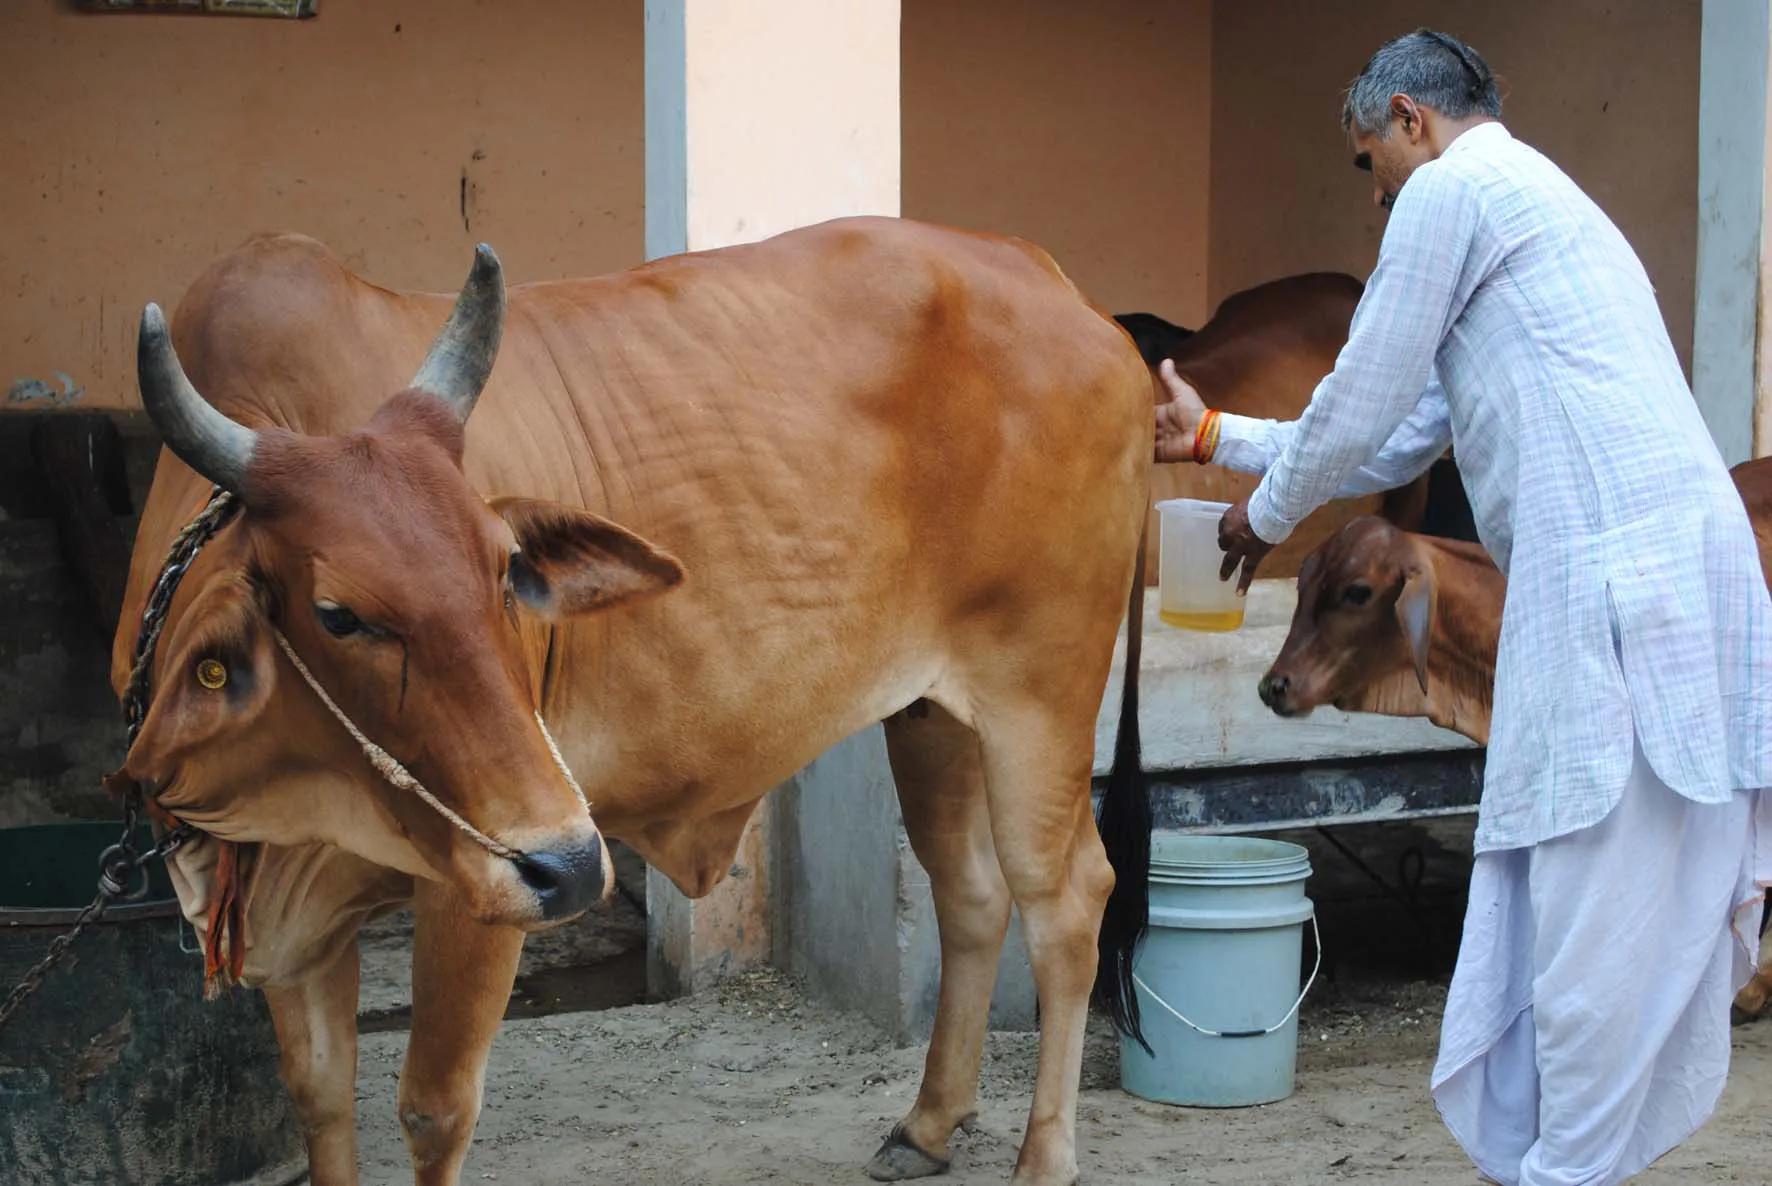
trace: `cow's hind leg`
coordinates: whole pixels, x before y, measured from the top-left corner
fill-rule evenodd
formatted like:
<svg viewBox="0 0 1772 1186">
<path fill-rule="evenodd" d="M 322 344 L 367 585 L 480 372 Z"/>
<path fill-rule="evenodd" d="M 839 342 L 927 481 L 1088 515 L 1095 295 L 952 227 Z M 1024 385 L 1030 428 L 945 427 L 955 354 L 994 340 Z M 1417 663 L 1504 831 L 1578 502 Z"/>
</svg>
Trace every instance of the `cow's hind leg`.
<svg viewBox="0 0 1772 1186">
<path fill-rule="evenodd" d="M 267 986 L 264 991 L 279 1042 L 281 1075 L 292 1099 L 304 1137 L 312 1186 L 354 1186 L 358 1182 L 354 1104 L 357 1055 L 356 1015 L 359 980 L 358 948 L 354 936 L 332 963 L 291 985 Z"/>
<path fill-rule="evenodd" d="M 1089 999 L 1096 973 L 1098 926 L 1115 879 L 1091 814 L 1090 787 L 1094 753 L 1094 705 L 1082 696 L 1035 700 L 1022 691 L 1017 699 L 979 712 L 979 723 L 992 833 L 1001 868 L 1022 921 L 1041 1010 L 1040 1040 L 1035 1090 L 1014 1180 L 1027 1186 L 1068 1186 L 1076 1181 L 1075 1115 Z"/>
<path fill-rule="evenodd" d="M 999 956 L 1009 917 L 1011 899 L 997 862 L 991 837 L 978 736 L 940 707 L 924 702 L 886 721 L 888 751 L 910 842 L 930 881 L 939 930 L 941 961 L 939 999 L 923 1077 L 915 1105 L 874 1157 L 867 1170 L 876 1179 L 892 1181 L 945 1171 L 948 1140 L 956 1127 L 969 1122 L 975 1112 L 980 1062 Z"/>
<path fill-rule="evenodd" d="M 480 1112 L 485 1063 L 508 1002 L 523 942 L 520 930 L 483 925 L 467 917 L 448 888 L 421 881 L 414 887 L 415 929 L 412 982 L 413 1002 L 411 1038 L 399 1085 L 399 1117 L 413 1162 L 417 1186 L 455 1186 Z"/>
</svg>

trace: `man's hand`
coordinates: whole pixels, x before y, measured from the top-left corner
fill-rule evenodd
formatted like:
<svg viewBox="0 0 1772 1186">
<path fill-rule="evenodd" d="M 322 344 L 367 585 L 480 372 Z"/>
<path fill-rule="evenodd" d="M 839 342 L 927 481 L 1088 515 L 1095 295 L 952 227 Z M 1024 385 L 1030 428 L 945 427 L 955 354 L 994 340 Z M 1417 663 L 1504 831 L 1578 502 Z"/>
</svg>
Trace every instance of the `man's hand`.
<svg viewBox="0 0 1772 1186">
<path fill-rule="evenodd" d="M 1155 410 L 1155 461 L 1160 462 L 1192 461 L 1195 435 L 1206 411 L 1204 403 L 1196 390 L 1180 377 L 1171 359 L 1163 359 L 1158 374 L 1170 397 L 1168 402 L 1158 405 Z"/>
<path fill-rule="evenodd" d="M 1247 514 L 1248 499 L 1245 498 L 1230 507 L 1222 517 L 1219 526 L 1219 546 L 1227 554 L 1220 571 L 1220 580 L 1229 580 L 1241 564 L 1237 587 L 1238 596 L 1246 595 L 1258 567 L 1273 546 L 1262 540 L 1251 528 Z"/>
</svg>

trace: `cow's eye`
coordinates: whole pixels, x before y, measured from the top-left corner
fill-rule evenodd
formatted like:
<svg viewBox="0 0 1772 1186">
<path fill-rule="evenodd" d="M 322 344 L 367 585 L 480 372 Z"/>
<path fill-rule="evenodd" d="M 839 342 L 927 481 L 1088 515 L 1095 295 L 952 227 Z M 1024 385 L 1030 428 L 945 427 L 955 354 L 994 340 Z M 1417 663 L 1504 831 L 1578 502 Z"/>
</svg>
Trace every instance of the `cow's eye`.
<svg viewBox="0 0 1772 1186">
<path fill-rule="evenodd" d="M 323 627 L 335 637 L 343 638 L 367 631 L 367 627 L 349 608 L 328 602 L 321 602 L 315 604 L 315 612 Z"/>
<path fill-rule="evenodd" d="M 1342 599 L 1344 603 L 1355 606 L 1365 605 L 1370 599 L 1372 595 L 1372 588 L 1366 584 L 1356 583 L 1348 586 L 1344 591 Z"/>
</svg>

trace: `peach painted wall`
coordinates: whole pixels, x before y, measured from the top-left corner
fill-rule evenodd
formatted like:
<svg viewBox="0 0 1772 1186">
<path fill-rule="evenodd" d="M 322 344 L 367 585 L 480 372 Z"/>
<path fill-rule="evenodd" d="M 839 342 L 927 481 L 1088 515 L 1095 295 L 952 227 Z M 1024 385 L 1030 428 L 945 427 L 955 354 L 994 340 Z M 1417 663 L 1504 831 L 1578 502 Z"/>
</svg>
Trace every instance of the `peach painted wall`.
<svg viewBox="0 0 1772 1186">
<path fill-rule="evenodd" d="M 1046 248 L 1088 295 L 1115 311 L 1146 310 L 1194 326 L 1209 312 L 1206 285 L 1213 45 L 1212 7 L 1208 0 L 1092 0 L 903 0 L 904 212 L 907 216 L 1022 235 Z"/>
<path fill-rule="evenodd" d="M 1656 285 L 1674 344 L 1690 369 L 1696 249 L 1699 0 L 1561 0 L 1554 4 L 1472 4 L 1443 0 L 1367 0 L 1359 4 L 1326 4 L 1313 0 L 1215 0 L 1214 10 L 1210 289 L 1213 299 L 1278 275 L 1315 270 L 1347 271 L 1363 278 L 1372 267 L 1383 225 L 1364 176 L 1353 171 L 1338 122 L 1344 88 L 1382 41 L 1424 24 L 1461 36 L 1477 48 L 1506 83 L 1504 118 L 1514 133 L 1550 156 L 1605 209 L 1634 245 Z"/>
<path fill-rule="evenodd" d="M 592 274 L 637 263 L 643 253 L 642 0 L 438 0 L 328 3 L 312 22 L 77 13 L 63 0 L 11 0 L 0 7 L 0 63 L 6 65 L 8 112 L 0 144 L 11 167 L 0 205 L 0 382 L 83 387 L 86 406 L 132 406 L 134 320 L 146 299 L 172 303 L 207 260 L 259 228 L 299 228 L 327 240 L 353 265 L 391 286 L 453 288 L 476 239 L 494 242 L 515 279 Z M 1281 274 L 1316 269 L 1368 271 L 1382 225 L 1345 157 L 1336 121 L 1341 87 L 1381 39 L 1425 18 L 1467 35 L 1510 81 L 1509 123 L 1561 162 L 1615 217 L 1646 260 L 1683 358 L 1689 354 L 1695 240 L 1698 0 L 1575 0 L 1553 6 L 1362 3 L 1105 0 L 904 0 L 902 14 L 903 213 L 1019 234 L 1046 246 L 1089 294 L 1115 310 L 1143 309 L 1197 325 L 1224 294 Z"/>
<path fill-rule="evenodd" d="M 642 0 L 563 3 L 558 0 L 326 0 L 313 20 L 79 12 L 64 0 L 7 0 L 0 8 L 0 51 L 7 118 L 0 126 L 0 158 L 7 162 L 0 200 L 0 381 L 15 390 L 34 379 L 60 389 L 59 370 L 85 392 L 85 407 L 132 406 L 135 323 L 147 299 L 171 305 L 206 262 L 259 229 L 297 229 L 325 240 L 351 265 L 389 286 L 452 289 L 461 282 L 477 240 L 492 242 L 517 280 L 593 273 L 632 265 L 642 258 Z"/>
</svg>

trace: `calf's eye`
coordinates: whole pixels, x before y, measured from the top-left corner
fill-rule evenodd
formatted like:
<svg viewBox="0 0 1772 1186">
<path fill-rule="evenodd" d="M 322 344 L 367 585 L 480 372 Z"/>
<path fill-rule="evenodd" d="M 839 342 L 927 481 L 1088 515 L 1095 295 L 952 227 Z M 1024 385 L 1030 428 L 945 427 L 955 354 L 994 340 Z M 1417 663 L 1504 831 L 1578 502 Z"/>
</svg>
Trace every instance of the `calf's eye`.
<svg viewBox="0 0 1772 1186">
<path fill-rule="evenodd" d="M 1344 592 L 1342 599 L 1344 603 L 1354 606 L 1363 606 L 1370 600 L 1372 593 L 1370 586 L 1357 583 L 1348 586 Z"/>
</svg>

